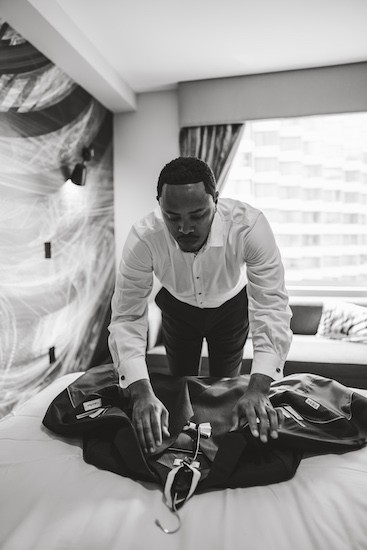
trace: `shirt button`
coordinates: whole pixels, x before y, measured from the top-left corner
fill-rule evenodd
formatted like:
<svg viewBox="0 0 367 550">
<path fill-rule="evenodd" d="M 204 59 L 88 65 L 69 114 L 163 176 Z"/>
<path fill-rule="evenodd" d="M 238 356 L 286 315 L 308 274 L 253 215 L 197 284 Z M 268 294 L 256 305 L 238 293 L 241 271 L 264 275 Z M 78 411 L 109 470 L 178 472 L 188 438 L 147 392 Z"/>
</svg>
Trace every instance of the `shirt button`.
<svg viewBox="0 0 367 550">
<path fill-rule="evenodd" d="M 281 370 L 278 366 L 278 368 L 276 368 L 276 372 L 279 373 L 281 372 Z"/>
<path fill-rule="evenodd" d="M 124 381 L 125 379 L 125 375 L 121 375 L 120 378 L 121 381 Z"/>
</svg>

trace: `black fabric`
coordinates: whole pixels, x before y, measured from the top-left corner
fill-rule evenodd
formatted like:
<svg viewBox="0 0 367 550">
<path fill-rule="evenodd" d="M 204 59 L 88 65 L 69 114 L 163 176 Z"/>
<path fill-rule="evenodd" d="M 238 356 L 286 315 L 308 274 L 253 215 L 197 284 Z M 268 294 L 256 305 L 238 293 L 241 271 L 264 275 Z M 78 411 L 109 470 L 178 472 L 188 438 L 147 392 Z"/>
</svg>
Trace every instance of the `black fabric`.
<svg viewBox="0 0 367 550">
<path fill-rule="evenodd" d="M 243 350 L 249 331 L 247 290 L 245 286 L 238 294 L 217 308 L 199 308 L 182 302 L 174 297 L 163 287 L 157 294 L 155 300 L 162 312 L 162 337 L 166 352 L 168 364 L 172 375 L 179 376 L 198 375 L 199 370 L 203 337 L 207 342 L 208 346 L 209 366 L 210 375 L 214 377 L 234 377 L 239 375 L 242 363 Z"/>
<path fill-rule="evenodd" d="M 175 456 L 171 448 L 184 444 L 184 450 L 188 455 L 195 444 L 183 429 L 188 421 L 198 424 L 210 421 L 212 429 L 211 437 L 201 440 L 199 460 L 202 474 L 196 492 L 202 492 L 215 488 L 263 485 L 290 479 L 295 473 L 304 452 L 311 453 L 343 452 L 363 447 L 367 441 L 367 399 L 335 381 L 310 374 L 293 375 L 271 385 L 270 399 L 275 407 L 282 407 L 286 414 L 284 424 L 279 431 L 279 438 L 264 444 L 252 436 L 248 426 L 230 432 L 232 408 L 248 386 L 249 376 L 243 375 L 235 378 L 185 377 L 181 378 L 152 373 L 151 381 L 156 394 L 170 412 L 170 438 L 166 438 L 154 455 L 145 456 L 140 447 L 137 435 L 131 421 L 131 404 L 129 392 L 119 387 L 117 370 L 110 364 L 90 369 L 56 397 L 50 405 L 43 420 L 47 428 L 65 436 L 83 436 L 84 457 L 87 462 L 120 475 L 147 481 L 154 481 L 163 487 Z M 94 418 L 87 416 L 77 419 L 94 401 L 103 408 L 103 414 Z M 183 476 L 180 483 L 187 477 Z"/>
<path fill-rule="evenodd" d="M 319 322 L 321 318 L 323 307 L 321 302 L 319 305 L 305 304 L 291 304 L 292 316 L 290 323 L 290 327 L 293 333 L 293 334 L 314 335 L 317 333 Z"/>
</svg>

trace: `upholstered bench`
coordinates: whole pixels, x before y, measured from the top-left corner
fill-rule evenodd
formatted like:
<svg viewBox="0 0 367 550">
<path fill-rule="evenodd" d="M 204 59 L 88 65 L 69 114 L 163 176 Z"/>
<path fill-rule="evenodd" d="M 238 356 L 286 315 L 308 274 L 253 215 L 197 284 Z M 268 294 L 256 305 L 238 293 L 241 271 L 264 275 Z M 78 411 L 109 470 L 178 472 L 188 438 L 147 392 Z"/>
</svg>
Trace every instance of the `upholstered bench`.
<svg viewBox="0 0 367 550">
<path fill-rule="evenodd" d="M 367 343 L 348 341 L 348 335 L 326 334 L 328 328 L 333 329 L 332 320 L 328 316 L 328 302 L 319 301 L 308 302 L 291 304 L 293 315 L 291 322 L 291 328 L 293 332 L 293 339 L 285 366 L 285 375 L 303 372 L 309 372 L 337 380 L 342 383 L 349 386 L 367 389 Z M 161 338 L 160 324 L 161 320 L 160 311 L 153 302 L 149 309 L 149 332 L 147 358 L 147 363 L 150 370 L 166 372 L 168 368 L 164 347 Z M 241 372 L 245 374 L 250 372 L 253 354 L 252 340 L 250 335 L 245 345 Z M 205 340 L 202 351 L 201 375 L 208 375 L 208 354 Z M 360 339 L 366 342 L 362 326 L 360 332 Z M 349 339 L 358 338 L 352 334 Z M 317 334 L 318 331 L 326 335 Z M 340 339 L 345 336 L 346 340 Z"/>
</svg>

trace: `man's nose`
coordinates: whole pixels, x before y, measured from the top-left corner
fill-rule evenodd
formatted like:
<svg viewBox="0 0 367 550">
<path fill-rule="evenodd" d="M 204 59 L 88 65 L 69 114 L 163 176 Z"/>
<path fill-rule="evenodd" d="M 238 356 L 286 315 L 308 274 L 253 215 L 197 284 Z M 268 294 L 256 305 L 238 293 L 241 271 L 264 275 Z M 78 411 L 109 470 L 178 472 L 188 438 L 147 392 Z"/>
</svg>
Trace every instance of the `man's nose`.
<svg viewBox="0 0 367 550">
<path fill-rule="evenodd" d="M 189 234 L 193 232 L 194 230 L 194 228 L 189 220 L 182 220 L 179 225 L 179 229 L 178 227 L 179 232 L 185 234 Z"/>
</svg>

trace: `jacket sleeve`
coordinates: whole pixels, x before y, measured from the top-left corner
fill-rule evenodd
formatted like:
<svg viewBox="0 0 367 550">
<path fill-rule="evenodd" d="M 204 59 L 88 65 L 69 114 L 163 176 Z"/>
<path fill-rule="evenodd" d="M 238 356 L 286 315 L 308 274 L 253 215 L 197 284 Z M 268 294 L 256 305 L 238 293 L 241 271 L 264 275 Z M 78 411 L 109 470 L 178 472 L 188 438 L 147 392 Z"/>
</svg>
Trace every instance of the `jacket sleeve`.
<svg viewBox="0 0 367 550">
<path fill-rule="evenodd" d="M 114 293 L 111 304 L 112 312 L 111 317 L 109 343 L 112 359 L 119 373 L 121 387 L 126 387 L 137 380 L 149 378 L 145 359 L 147 340 L 147 318 L 148 298 L 151 292 L 153 284 L 153 269 L 151 253 L 146 243 L 142 240 L 133 226 L 129 234 L 124 247 L 117 275 Z"/>
<path fill-rule="evenodd" d="M 269 376 L 274 380 L 280 379 L 283 375 L 284 364 L 288 353 L 292 337 L 292 333 L 290 329 L 290 320 L 292 315 L 284 282 L 284 271 L 279 250 L 276 244 L 274 236 L 269 224 L 264 215 L 260 212 L 254 224 L 246 236 L 244 242 L 244 254 L 247 267 L 247 273 L 248 283 L 247 288 L 249 304 L 249 322 L 252 333 L 254 353 L 251 373 L 261 373 Z"/>
</svg>

